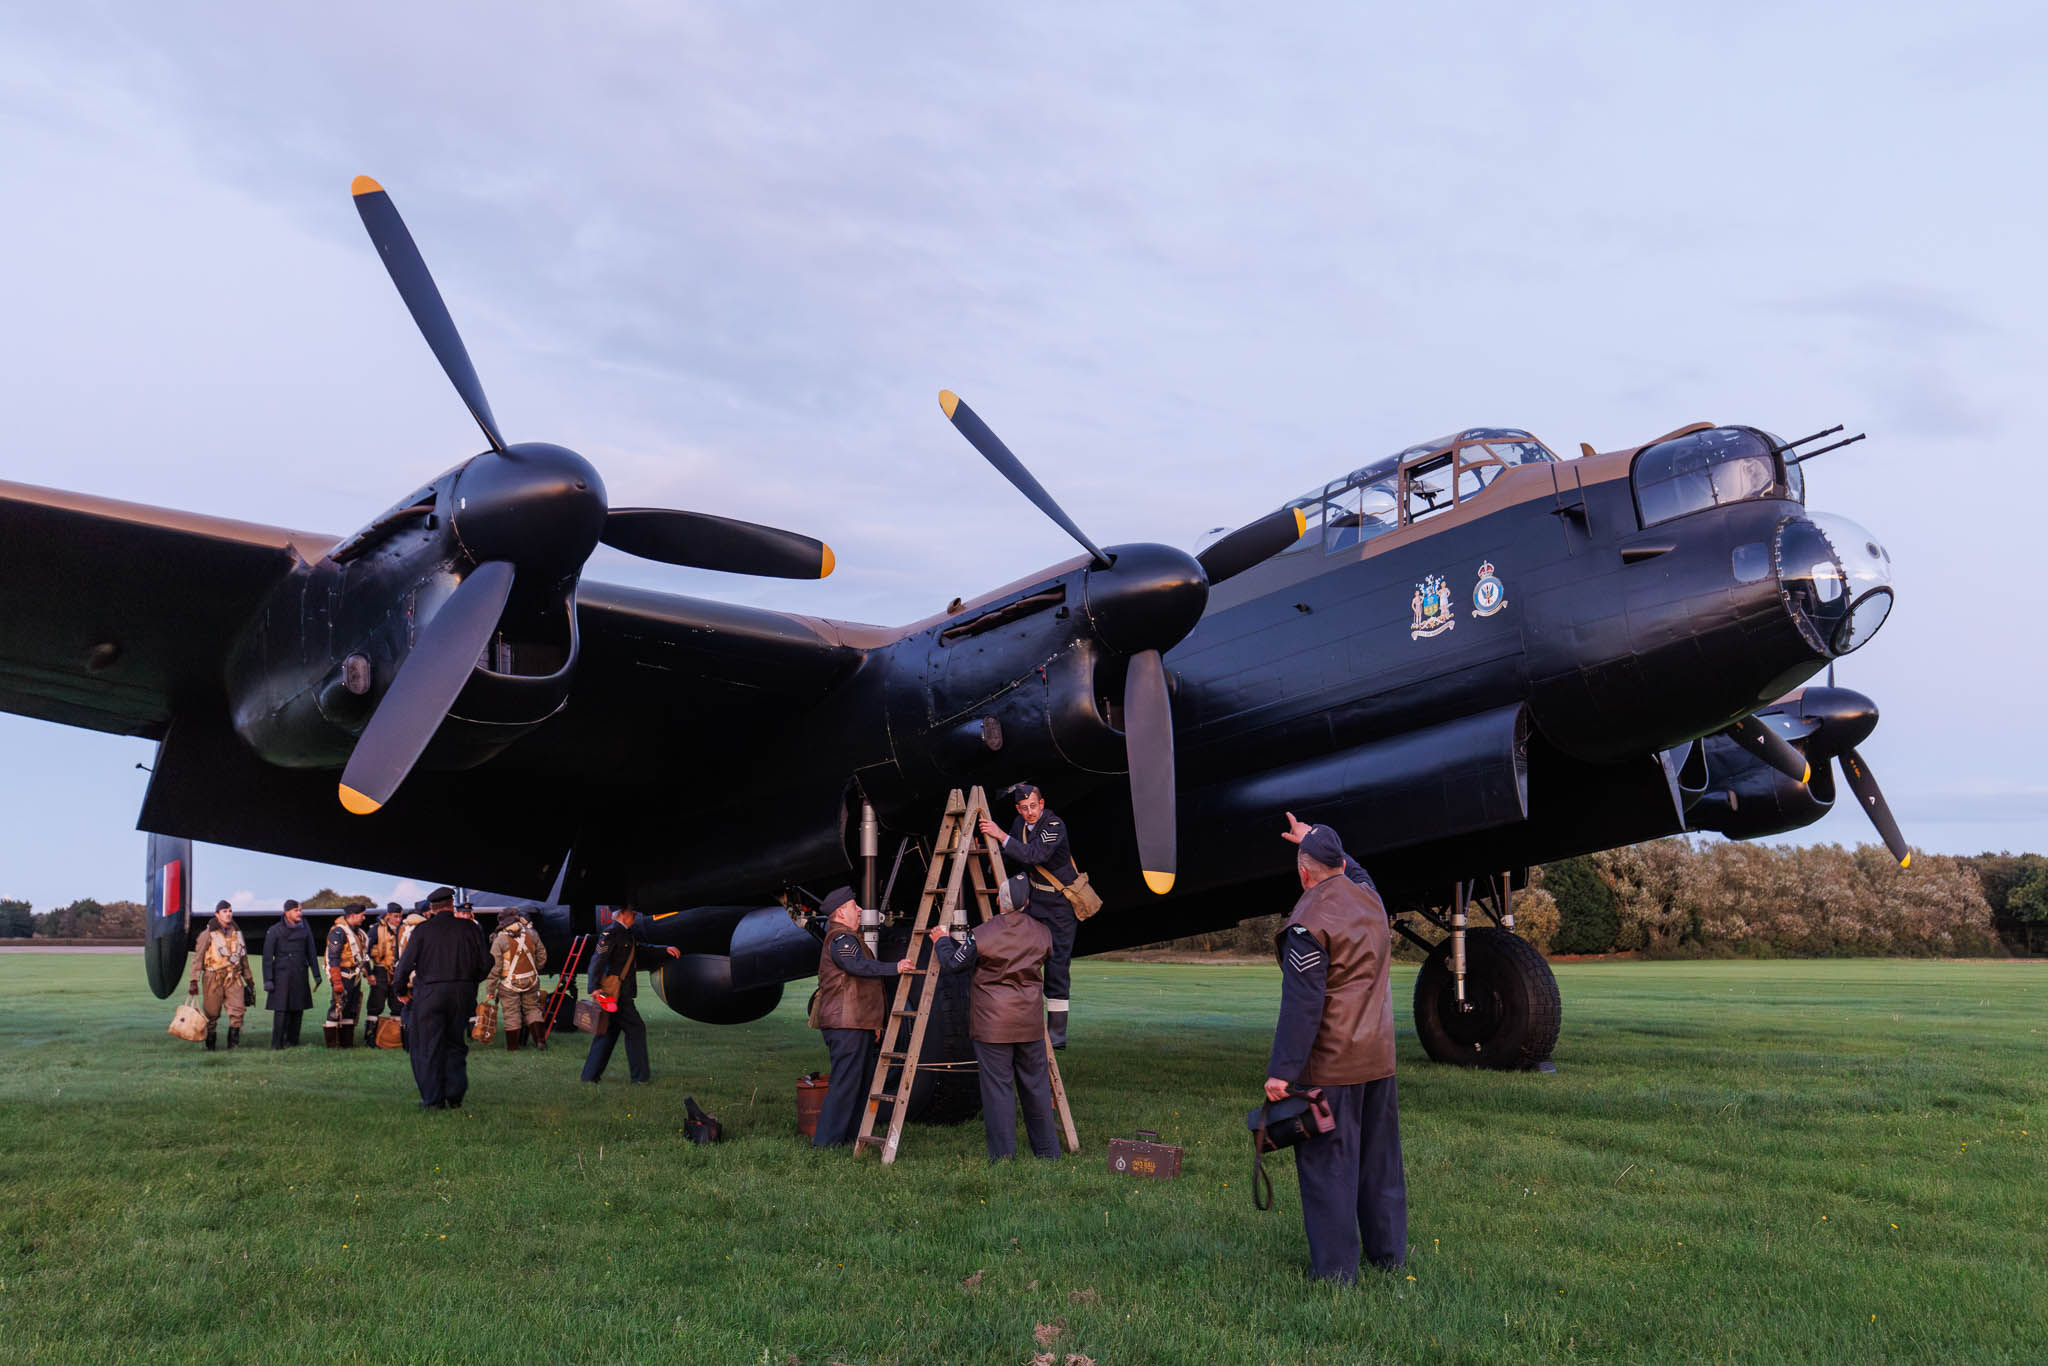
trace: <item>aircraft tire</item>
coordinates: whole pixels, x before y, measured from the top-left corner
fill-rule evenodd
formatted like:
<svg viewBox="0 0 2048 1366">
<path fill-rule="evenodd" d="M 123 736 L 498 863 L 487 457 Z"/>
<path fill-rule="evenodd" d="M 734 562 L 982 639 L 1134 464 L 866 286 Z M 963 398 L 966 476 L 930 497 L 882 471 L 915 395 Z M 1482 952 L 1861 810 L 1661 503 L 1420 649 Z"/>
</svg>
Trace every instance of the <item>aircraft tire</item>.
<svg viewBox="0 0 2048 1366">
<path fill-rule="evenodd" d="M 969 973 L 941 974 L 932 1013 L 927 1026 L 907 1113 L 910 1122 L 937 1125 L 958 1124 L 978 1115 L 982 1107 L 970 1033 Z M 936 1063 L 971 1064 L 963 1068 L 935 1068 Z"/>
<path fill-rule="evenodd" d="M 1527 941 L 1503 928 L 1483 927 L 1467 931 L 1467 1000 L 1473 1009 L 1461 1012 L 1457 1006 L 1448 938 L 1431 953 L 1417 977 L 1414 1000 L 1414 1025 L 1427 1055 L 1437 1062 L 1502 1070 L 1528 1070 L 1548 1059 L 1560 1033 L 1562 1018 L 1561 996 L 1553 973 L 1541 953 Z"/>
</svg>

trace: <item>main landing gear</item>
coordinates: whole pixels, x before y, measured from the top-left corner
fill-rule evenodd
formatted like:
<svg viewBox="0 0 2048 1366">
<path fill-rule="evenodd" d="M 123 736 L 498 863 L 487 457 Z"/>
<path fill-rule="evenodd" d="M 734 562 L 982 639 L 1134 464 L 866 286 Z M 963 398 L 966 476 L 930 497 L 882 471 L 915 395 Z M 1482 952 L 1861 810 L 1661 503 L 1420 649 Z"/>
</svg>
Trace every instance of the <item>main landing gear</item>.
<svg viewBox="0 0 2048 1366">
<path fill-rule="evenodd" d="M 1392 928 L 1429 953 L 1416 981 L 1413 1011 L 1417 1033 L 1429 1058 L 1439 1062 L 1504 1070 L 1545 1069 L 1561 1029 L 1561 998 L 1555 977 L 1541 953 L 1514 932 L 1510 877 L 1505 874 L 1456 884 L 1450 906 L 1425 908 L 1416 913 L 1446 934 L 1434 944 L 1411 929 L 1403 918 L 1394 919 Z M 1495 924 L 1468 929 L 1468 912 L 1477 905 Z"/>
</svg>

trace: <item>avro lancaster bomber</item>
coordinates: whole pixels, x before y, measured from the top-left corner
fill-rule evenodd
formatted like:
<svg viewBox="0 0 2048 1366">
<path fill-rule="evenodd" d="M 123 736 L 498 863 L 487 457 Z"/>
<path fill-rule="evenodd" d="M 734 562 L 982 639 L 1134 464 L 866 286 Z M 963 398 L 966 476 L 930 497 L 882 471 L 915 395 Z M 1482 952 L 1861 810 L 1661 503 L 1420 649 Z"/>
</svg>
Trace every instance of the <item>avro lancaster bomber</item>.
<svg viewBox="0 0 2048 1366">
<path fill-rule="evenodd" d="M 669 563 L 800 578 L 830 573 L 833 555 L 816 539 L 699 512 L 609 508 L 597 469 L 563 446 L 506 442 L 424 261 L 382 187 L 361 178 L 354 199 L 382 260 L 488 445 L 347 535 L 319 535 L 0 482 L 0 708 L 160 744 L 139 822 L 189 887 L 191 839 L 559 901 L 553 935 L 593 926 L 599 906 L 631 902 L 657 915 L 655 933 L 686 951 L 659 980 L 667 1003 L 698 1020 L 758 1019 L 816 962 L 816 942 L 789 910 L 856 871 L 906 889 L 949 788 L 1032 779 L 1064 814 L 1107 909 L 1081 929 L 1083 954 L 1219 928 L 1292 902 L 1282 812 L 1333 825 L 1377 880 L 1399 928 L 1431 949 L 1415 995 L 1416 1026 L 1434 1058 L 1509 1067 L 1541 1062 L 1560 1027 L 1556 985 L 1540 956 L 1511 931 L 1512 888 L 1531 864 L 1691 829 L 1747 839 L 1809 824 L 1836 801 L 1832 761 L 1902 863 L 1908 851 L 1857 748 L 1877 722 L 1874 704 L 1849 690 L 1800 686 L 1878 631 L 1893 601 L 1890 556 L 1863 528 L 1807 508 L 1801 461 L 1821 451 L 1753 427 L 1692 424 L 1631 448 L 1561 459 L 1527 431 L 1473 427 L 1367 464 L 1199 549 L 1093 542 L 964 401 L 942 394 L 943 414 L 991 463 L 1074 537 L 1083 554 L 909 625 L 887 629 L 584 580 L 584 561 L 599 541 Z M 159 995 L 175 989 L 198 918 L 158 897 L 148 967 Z"/>
</svg>

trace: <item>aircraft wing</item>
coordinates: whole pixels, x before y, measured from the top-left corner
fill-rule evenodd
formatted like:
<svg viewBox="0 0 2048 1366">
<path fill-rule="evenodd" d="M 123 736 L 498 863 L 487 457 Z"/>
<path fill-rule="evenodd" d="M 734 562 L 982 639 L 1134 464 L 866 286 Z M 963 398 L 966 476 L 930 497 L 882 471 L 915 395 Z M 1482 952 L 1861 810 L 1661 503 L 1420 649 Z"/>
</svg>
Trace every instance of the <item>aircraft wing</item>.
<svg viewBox="0 0 2048 1366">
<path fill-rule="evenodd" d="M 0 481 L 0 710 L 96 730 L 161 739 L 180 703 L 218 695 L 227 649 L 265 591 L 288 572 L 298 555 L 323 553 L 331 542 L 283 529 Z"/>
</svg>

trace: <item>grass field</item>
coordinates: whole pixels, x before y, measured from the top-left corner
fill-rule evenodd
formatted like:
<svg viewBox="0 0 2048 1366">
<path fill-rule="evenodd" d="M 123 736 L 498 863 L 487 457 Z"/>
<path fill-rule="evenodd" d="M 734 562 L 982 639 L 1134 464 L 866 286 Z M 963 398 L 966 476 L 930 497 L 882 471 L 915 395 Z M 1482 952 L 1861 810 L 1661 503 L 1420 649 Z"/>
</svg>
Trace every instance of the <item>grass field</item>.
<svg viewBox="0 0 2048 1366">
<path fill-rule="evenodd" d="M 911 1131 L 897 1167 L 811 1153 L 794 1134 L 793 1080 L 824 1060 L 795 991 L 769 1020 L 727 1030 L 691 1024 L 650 1003 L 655 1085 L 579 1087 L 574 1039 L 542 1055 L 473 1054 L 469 1113 L 419 1113 L 402 1053 L 203 1053 L 172 1038 L 134 956 L 0 954 L 0 1360 L 15 1362 L 413 1362 L 1026 1363 L 1040 1350 L 1111 1363 L 1466 1361 L 2042 1361 L 2048 1357 L 2047 965 L 1868 961 L 1560 966 L 1567 1018 L 1554 1076 L 1439 1069 L 1420 1058 L 1397 981 L 1412 1253 L 1407 1271 L 1344 1290 L 1308 1284 L 1291 1160 L 1274 1162 L 1280 1206 L 1253 1211 L 1242 1117 L 1261 1079 L 1278 979 L 1272 968 L 1079 963 L 1068 1077 L 1085 1151 L 1061 1164 L 984 1164 L 979 1125 Z M 1103 1141 L 1145 1126 L 1186 1147 L 1186 1174 L 1176 1183 L 1127 1182 L 1103 1172 Z M 680 1134 L 686 1092 L 724 1119 L 729 1142 L 697 1150 Z"/>
</svg>

